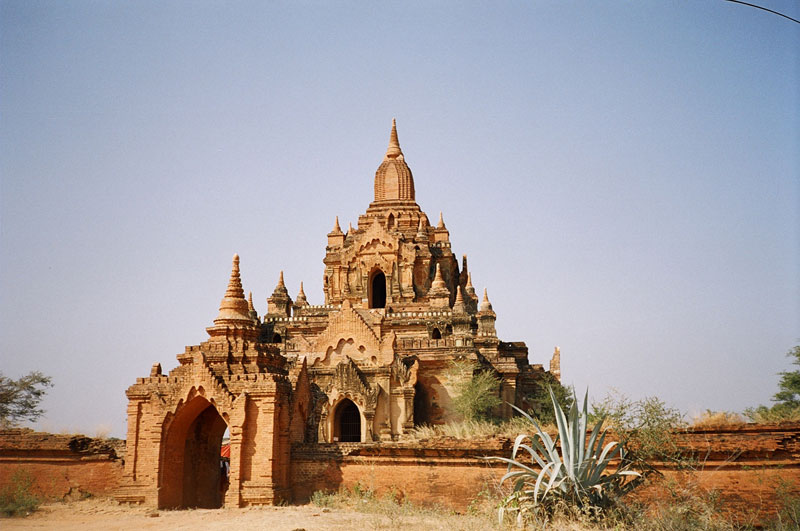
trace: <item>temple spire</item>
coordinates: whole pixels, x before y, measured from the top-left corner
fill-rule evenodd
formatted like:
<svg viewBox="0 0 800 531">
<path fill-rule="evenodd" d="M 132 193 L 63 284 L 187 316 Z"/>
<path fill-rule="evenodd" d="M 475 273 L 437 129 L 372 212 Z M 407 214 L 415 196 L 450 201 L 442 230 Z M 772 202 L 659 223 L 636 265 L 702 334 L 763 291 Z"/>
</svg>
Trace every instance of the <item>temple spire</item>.
<svg viewBox="0 0 800 531">
<path fill-rule="evenodd" d="M 271 296 L 267 300 L 268 304 L 267 315 L 284 315 L 289 316 L 292 302 L 285 284 L 283 271 L 281 269 L 278 283 Z"/>
<path fill-rule="evenodd" d="M 403 155 L 399 144 L 397 132 L 396 127 L 396 121 L 393 117 L 389 143 L 384 159 L 393 159 L 400 158 L 402 159 Z"/>
<path fill-rule="evenodd" d="M 334 234 L 340 234 L 342 233 L 339 222 L 338 216 L 336 216 L 335 219 L 335 225 L 332 232 Z"/>
<path fill-rule="evenodd" d="M 466 305 L 462 293 L 461 287 L 457 285 L 456 288 L 456 296 L 453 307 L 453 310 L 458 313 L 464 313 L 466 310 Z"/>
<path fill-rule="evenodd" d="M 439 218 L 437 226 L 437 229 L 445 229 L 446 227 L 443 220 L 443 215 L 441 211 L 440 210 Z"/>
<path fill-rule="evenodd" d="M 248 308 L 250 317 L 254 319 L 257 322 L 259 318 L 257 313 L 254 307 L 252 295 L 252 294 L 251 290 L 248 295 Z"/>
<path fill-rule="evenodd" d="M 483 299 L 480 305 L 480 309 L 483 313 L 484 312 L 492 311 L 493 309 L 492 305 L 489 300 L 487 288 L 484 288 L 484 294 Z"/>
<path fill-rule="evenodd" d="M 232 269 L 228 285 L 224 296 L 220 304 L 219 313 L 214 323 L 220 321 L 243 320 L 250 321 L 248 303 L 245 298 L 240 276 L 239 261 L 239 255 L 235 254 L 233 258 Z"/>
</svg>

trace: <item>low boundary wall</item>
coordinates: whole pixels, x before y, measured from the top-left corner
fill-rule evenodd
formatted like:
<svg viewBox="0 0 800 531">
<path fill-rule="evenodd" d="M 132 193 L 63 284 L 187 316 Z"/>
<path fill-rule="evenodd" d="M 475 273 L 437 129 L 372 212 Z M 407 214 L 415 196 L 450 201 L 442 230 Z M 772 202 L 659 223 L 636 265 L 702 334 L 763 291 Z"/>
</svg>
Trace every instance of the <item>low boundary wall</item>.
<svg viewBox="0 0 800 531">
<path fill-rule="evenodd" d="M 124 453 L 124 441 L 95 439 L 83 436 L 61 435 L 37 432 L 27 429 L 0 430 L 0 490 L 21 481 L 32 481 L 32 493 L 45 498 L 52 499 L 78 498 L 89 495 L 110 497 L 119 485 L 122 475 L 122 460 L 119 455 Z"/>
<path fill-rule="evenodd" d="M 379 495 L 391 491 L 401 498 L 423 505 L 441 505 L 464 512 L 473 500 L 496 486 L 505 469 L 504 464 L 485 461 L 485 456 L 509 456 L 513 442 L 506 439 L 470 440 L 442 439 L 374 444 L 343 443 L 337 444 L 301 444 L 293 446 L 290 475 L 292 498 L 297 503 L 307 502 L 315 491 L 335 491 L 345 488 L 369 489 Z M 678 471 L 664 463 L 654 463 L 655 468 L 664 475 L 646 489 L 635 491 L 640 500 L 667 499 L 678 491 L 715 491 L 725 509 L 746 518 L 761 519 L 775 514 L 781 493 L 800 496 L 800 423 L 765 426 L 748 425 L 715 429 L 690 429 L 678 434 L 678 443 L 684 454 L 692 457 L 695 463 L 690 469 Z M 35 493 L 50 498 L 88 495 L 111 496 L 121 482 L 125 441 L 107 441 L 78 436 L 46 434 L 23 429 L 0 431 L 0 489 L 10 484 L 18 472 L 32 478 Z"/>
<path fill-rule="evenodd" d="M 507 468 L 501 463 L 484 460 L 486 456 L 510 456 L 512 441 L 499 439 L 475 441 L 439 439 L 411 443 L 296 445 L 292 454 L 293 497 L 296 502 L 307 501 L 316 490 L 331 491 L 358 486 L 380 494 L 391 491 L 400 497 L 421 504 L 440 504 L 462 512 L 485 490 L 495 487 Z M 666 463 L 652 463 L 658 472 L 649 486 L 636 492 L 636 497 L 643 501 L 658 499 L 667 501 L 673 496 L 714 492 L 723 510 L 733 513 L 743 520 L 759 521 L 774 515 L 780 504 L 780 494 L 800 496 L 800 423 L 768 426 L 747 425 L 714 429 L 691 429 L 679 433 L 677 442 L 684 455 L 692 458 L 692 465 L 680 471 Z"/>
</svg>

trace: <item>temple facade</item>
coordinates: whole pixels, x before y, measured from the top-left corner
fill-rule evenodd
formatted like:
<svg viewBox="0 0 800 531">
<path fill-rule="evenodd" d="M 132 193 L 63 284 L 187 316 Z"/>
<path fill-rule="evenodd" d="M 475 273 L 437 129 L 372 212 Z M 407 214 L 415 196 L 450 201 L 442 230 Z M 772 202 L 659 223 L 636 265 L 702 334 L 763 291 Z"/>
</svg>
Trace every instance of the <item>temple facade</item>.
<svg viewBox="0 0 800 531">
<path fill-rule="evenodd" d="M 457 261 L 442 214 L 434 226 L 416 202 L 413 176 L 399 144 L 396 127 L 393 122 L 388 148 L 374 178 L 374 199 L 356 224 L 343 231 L 337 218 L 327 238 L 323 270 L 324 305 L 309 305 L 302 284 L 294 300 L 288 292 L 282 272 L 262 318 L 255 309 L 251 295 L 246 300 L 239 273 L 239 256 L 235 256 L 227 289 L 206 343 L 188 347 L 178 358 L 180 365 L 165 376 L 158 364 L 128 389 L 128 453 L 125 464 L 125 477 L 117 499 L 163 507 L 210 507 L 267 504 L 287 500 L 291 481 L 291 448 L 293 443 L 342 444 L 402 440 L 415 425 L 442 423 L 459 418 L 450 405 L 460 381 L 452 364 L 466 360 L 476 370 L 492 371 L 499 379 L 502 404 L 494 414 L 506 419 L 512 415 L 511 403 L 524 407 L 526 398 L 547 373 L 542 365 L 530 365 L 525 343 L 500 341 L 495 330 L 496 316 L 485 289 L 479 298 L 472 283 L 466 255 Z M 226 428 L 230 434 L 230 471 L 219 469 L 219 450 Z M 560 381 L 560 355 L 557 349 L 549 365 L 549 373 Z"/>
</svg>

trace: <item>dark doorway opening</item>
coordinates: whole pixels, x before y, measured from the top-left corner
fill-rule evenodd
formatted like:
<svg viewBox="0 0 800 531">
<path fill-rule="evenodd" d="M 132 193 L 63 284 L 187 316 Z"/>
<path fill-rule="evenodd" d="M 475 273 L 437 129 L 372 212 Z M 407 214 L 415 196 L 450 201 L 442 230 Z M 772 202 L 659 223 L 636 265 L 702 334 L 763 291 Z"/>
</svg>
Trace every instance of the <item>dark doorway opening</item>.
<svg viewBox="0 0 800 531">
<path fill-rule="evenodd" d="M 370 299 L 370 308 L 385 308 L 386 304 L 386 279 L 384 273 L 379 271 L 374 274 L 371 282 Z"/>
<path fill-rule="evenodd" d="M 222 506 L 227 485 L 226 469 L 222 466 L 221 457 L 222 439 L 228 425 L 213 405 L 203 398 L 197 397 L 185 405 L 172 421 L 168 429 L 162 464 L 162 480 L 159 492 L 159 507 L 164 508 L 218 508 Z"/>
<path fill-rule="evenodd" d="M 337 409 L 336 421 L 337 425 L 338 438 L 339 442 L 361 442 L 361 422 L 360 413 L 357 406 L 351 400 L 347 399 L 341 403 Z"/>
<path fill-rule="evenodd" d="M 434 328 L 431 335 L 432 339 L 441 339 L 442 335 L 439 329 L 438 328 Z"/>
<path fill-rule="evenodd" d="M 428 394 L 422 384 L 419 382 L 414 386 L 415 392 L 413 405 L 414 409 L 414 425 L 418 426 L 430 423 L 430 416 L 429 399 Z"/>
</svg>

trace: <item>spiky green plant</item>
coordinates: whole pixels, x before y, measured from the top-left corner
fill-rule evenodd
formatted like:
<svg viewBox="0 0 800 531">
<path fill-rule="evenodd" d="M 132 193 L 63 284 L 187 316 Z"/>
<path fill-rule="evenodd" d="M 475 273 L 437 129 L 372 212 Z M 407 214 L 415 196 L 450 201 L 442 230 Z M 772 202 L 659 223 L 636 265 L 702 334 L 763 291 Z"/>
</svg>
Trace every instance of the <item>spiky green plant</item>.
<svg viewBox="0 0 800 531">
<path fill-rule="evenodd" d="M 558 433 L 555 439 L 542 429 L 536 421 L 519 408 L 514 408 L 529 421 L 536 431 L 533 435 L 523 434 L 516 437 L 510 458 L 500 457 L 488 458 L 508 463 L 508 470 L 501 480 L 501 484 L 508 480 L 513 480 L 513 490 L 502 502 L 498 513 L 501 523 L 507 514 L 517 512 L 516 520 L 520 523 L 540 512 L 551 513 L 555 507 L 565 504 L 583 510 L 604 509 L 614 505 L 617 499 L 634 488 L 638 483 L 639 473 L 630 469 L 631 463 L 622 445 L 615 441 L 605 442 L 607 431 L 602 430 L 604 417 L 597 422 L 590 433 L 587 428 L 588 410 L 588 390 L 580 410 L 576 396 L 569 413 L 565 414 L 551 388 L 550 395 L 554 411 Z M 615 471 L 609 470 L 609 466 L 614 459 L 619 460 Z"/>
</svg>

